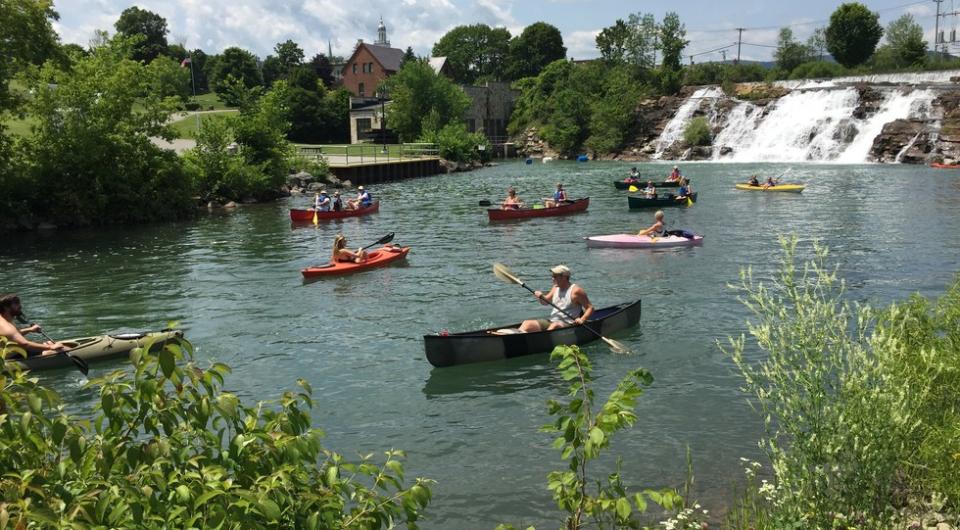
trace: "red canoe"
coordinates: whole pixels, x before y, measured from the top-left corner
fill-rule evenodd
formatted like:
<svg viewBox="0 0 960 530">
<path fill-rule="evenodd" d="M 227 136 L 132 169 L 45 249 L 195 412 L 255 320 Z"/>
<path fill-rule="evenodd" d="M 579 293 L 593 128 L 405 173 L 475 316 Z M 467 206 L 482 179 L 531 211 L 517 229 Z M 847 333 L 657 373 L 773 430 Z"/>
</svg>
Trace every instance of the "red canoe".
<svg viewBox="0 0 960 530">
<path fill-rule="evenodd" d="M 949 164 L 937 163 L 933 163 L 930 165 L 932 168 L 943 169 L 960 169 L 960 164 Z"/>
<path fill-rule="evenodd" d="M 313 266 L 306 268 L 301 271 L 304 278 L 308 278 L 347 274 L 359 271 L 382 266 L 405 258 L 410 251 L 410 247 L 391 247 L 385 246 L 378 250 L 370 252 L 367 259 L 363 263 L 344 262 L 332 263 L 324 265 Z"/>
<path fill-rule="evenodd" d="M 488 209 L 488 216 L 490 221 L 556 216 L 563 215 L 585 211 L 589 204 L 589 197 L 578 199 L 563 205 L 551 208 L 533 208 L 511 209 L 506 210 L 502 209 Z"/>
<path fill-rule="evenodd" d="M 337 211 L 317 212 L 318 220 L 326 220 L 360 216 L 377 212 L 379 209 L 379 201 L 375 201 L 370 207 L 353 210 L 346 210 Z M 290 209 L 290 217 L 292 222 L 312 222 L 314 214 L 314 209 Z"/>
</svg>

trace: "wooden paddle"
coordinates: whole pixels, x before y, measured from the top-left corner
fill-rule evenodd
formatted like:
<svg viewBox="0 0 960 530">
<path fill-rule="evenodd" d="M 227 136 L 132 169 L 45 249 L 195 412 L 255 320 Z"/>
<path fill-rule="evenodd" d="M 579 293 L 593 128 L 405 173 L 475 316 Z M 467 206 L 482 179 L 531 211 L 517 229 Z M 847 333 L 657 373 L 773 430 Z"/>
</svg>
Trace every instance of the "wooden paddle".
<svg viewBox="0 0 960 530">
<path fill-rule="evenodd" d="M 69 350 L 65 349 L 59 352 L 59 353 L 67 356 L 73 363 L 78 370 L 85 376 L 88 375 L 89 367 L 85 360 L 73 355 Z M 16 317 L 21 324 L 32 326 L 33 324 L 28 322 L 28 319 L 22 314 Z M 51 342 L 56 342 L 45 333 L 42 329 L 37 331 L 47 340 Z"/>
<path fill-rule="evenodd" d="M 516 276 L 504 265 L 500 263 L 493 263 L 493 271 L 496 277 L 506 282 L 516 284 L 522 286 L 531 293 L 535 294 L 535 291 L 528 286 Z M 598 337 L 603 341 L 616 353 L 629 353 L 626 347 L 617 341 L 605 337 L 589 326 L 581 325 L 586 329 Z M 551 302 L 544 300 L 541 296 L 541 299 L 565 315 L 572 320 L 576 320 L 570 314 L 561 309 Z"/>
</svg>

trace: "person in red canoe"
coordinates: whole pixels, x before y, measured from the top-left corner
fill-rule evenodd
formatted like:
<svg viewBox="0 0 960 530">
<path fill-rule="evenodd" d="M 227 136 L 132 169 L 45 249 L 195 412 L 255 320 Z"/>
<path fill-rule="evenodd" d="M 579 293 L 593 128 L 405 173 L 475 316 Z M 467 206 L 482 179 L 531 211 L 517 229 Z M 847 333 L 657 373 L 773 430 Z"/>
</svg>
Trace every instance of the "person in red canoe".
<svg viewBox="0 0 960 530">
<path fill-rule="evenodd" d="M 339 191 L 335 191 L 333 196 L 332 211 L 343 211 L 343 203 Z"/>
<path fill-rule="evenodd" d="M 511 186 L 508 189 L 508 195 L 505 200 L 501 204 L 501 209 L 505 210 L 518 209 L 522 208 L 523 202 L 517 195 L 516 189 Z"/>
<path fill-rule="evenodd" d="M 335 238 L 333 248 L 332 262 L 346 262 L 361 263 L 367 259 L 367 254 L 362 248 L 354 252 L 346 248 L 347 243 L 347 239 L 343 234 L 338 234 Z"/>
<path fill-rule="evenodd" d="M 41 332 L 40 326 L 36 324 L 20 329 L 12 321 L 22 315 L 22 307 L 18 295 L 11 293 L 0 295 L 0 335 L 15 345 L 25 350 L 29 356 L 41 355 L 43 356 L 54 355 L 67 347 L 62 343 L 49 341 L 42 343 L 33 342 L 25 338 L 25 334 Z"/>
<path fill-rule="evenodd" d="M 557 189 L 555 192 L 553 197 L 544 200 L 544 205 L 546 208 L 550 208 L 558 206 L 568 201 L 566 194 L 563 188 L 563 183 L 557 183 Z"/>
<path fill-rule="evenodd" d="M 570 281 L 571 271 L 566 265 L 558 265 L 550 269 L 554 285 L 549 292 L 545 294 L 540 291 L 535 291 L 535 295 L 542 305 L 546 305 L 551 302 L 556 306 L 551 313 L 549 319 L 539 319 L 525 320 L 519 328 L 521 332 L 528 332 L 547 331 L 574 325 L 580 325 L 587 321 L 593 313 L 594 309 L 584 289 Z M 564 314 L 564 310 L 569 316 Z"/>
<path fill-rule="evenodd" d="M 357 187 L 358 194 L 357 199 L 347 200 L 347 210 L 353 210 L 361 208 L 365 208 L 371 206 L 373 201 L 370 193 L 362 185 Z"/>
</svg>

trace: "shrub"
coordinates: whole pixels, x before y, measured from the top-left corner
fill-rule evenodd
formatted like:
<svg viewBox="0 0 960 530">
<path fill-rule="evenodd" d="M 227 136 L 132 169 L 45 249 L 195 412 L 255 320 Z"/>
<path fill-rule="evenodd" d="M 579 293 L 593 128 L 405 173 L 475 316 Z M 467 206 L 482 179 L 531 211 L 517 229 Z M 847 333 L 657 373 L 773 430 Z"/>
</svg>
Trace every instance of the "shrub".
<svg viewBox="0 0 960 530">
<path fill-rule="evenodd" d="M 189 101 L 184 104 L 184 106 L 185 110 L 192 111 L 197 111 L 201 109 L 201 104 L 198 102 L 193 101 Z"/>
<path fill-rule="evenodd" d="M 5 502 L 0 505 L 0 525 L 19 528 L 68 529 L 93 528 L 151 529 L 174 528 L 275 529 L 286 528 L 339 528 L 378 529 L 405 523 L 413 527 L 430 500 L 429 481 L 421 479 L 404 486 L 403 451 L 388 451 L 379 463 L 368 457 L 355 464 L 321 445 L 322 432 L 311 426 L 312 390 L 307 381 L 298 380 L 299 390 L 284 392 L 277 401 L 246 405 L 235 395 L 222 389 L 229 368 L 220 362 L 202 369 L 192 362 L 193 346 L 183 338 L 148 344 L 132 353 L 132 375 L 121 369 L 89 381 L 88 388 L 99 396 L 92 420 L 70 416 L 57 393 L 0 360 L 0 407 L 0 467 L 5 471 L 1 485 Z M 12 350 L 5 340 L 1 340 L 0 359 Z"/>
<path fill-rule="evenodd" d="M 824 61 L 815 61 L 804 63 L 799 65 L 790 72 L 789 79 L 814 79 L 840 77 L 849 74 L 848 70 L 841 65 L 836 63 Z"/>
<path fill-rule="evenodd" d="M 484 135 L 479 133 L 469 133 L 463 123 L 452 123 L 445 126 L 437 132 L 427 132 L 418 141 L 438 144 L 440 157 L 450 161 L 466 163 L 481 160 L 485 153 L 489 152 L 489 143 Z M 482 151 L 478 146 L 483 146 Z"/>
<path fill-rule="evenodd" d="M 766 421 L 767 437 L 761 444 L 768 452 L 776 481 L 768 487 L 771 501 L 769 510 L 776 527 L 833 528 L 838 517 L 855 518 L 858 528 L 887 528 L 894 507 L 905 494 L 921 499 L 944 487 L 956 495 L 958 464 L 950 455 L 960 454 L 956 425 L 956 388 L 960 381 L 960 335 L 955 324 L 960 313 L 960 280 L 956 283 L 935 311 L 918 298 L 880 311 L 844 300 L 844 286 L 826 262 L 828 250 L 814 243 L 815 258 L 801 265 L 796 264 L 797 238 L 781 239 L 784 251 L 781 268 L 770 285 L 755 283 L 749 268 L 741 272 L 741 299 L 757 320 L 747 327 L 766 356 L 757 364 L 746 360 L 744 337 L 732 341 L 725 350 L 735 362 Z"/>
<path fill-rule="evenodd" d="M 691 146 L 709 146 L 712 142 L 712 133 L 709 122 L 705 117 L 695 117 L 684 128 L 683 136 L 686 143 Z"/>
</svg>

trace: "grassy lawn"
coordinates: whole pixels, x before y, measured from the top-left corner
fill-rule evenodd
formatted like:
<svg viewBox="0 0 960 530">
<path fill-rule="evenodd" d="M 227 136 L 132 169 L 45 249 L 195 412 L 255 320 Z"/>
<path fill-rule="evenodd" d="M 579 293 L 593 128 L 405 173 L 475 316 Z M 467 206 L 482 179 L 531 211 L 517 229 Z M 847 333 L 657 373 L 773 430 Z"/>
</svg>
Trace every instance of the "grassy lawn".
<svg viewBox="0 0 960 530">
<path fill-rule="evenodd" d="M 31 134 L 30 127 L 37 122 L 34 118 L 28 116 L 22 119 L 15 118 L 4 120 L 3 124 L 5 127 L 7 132 L 12 135 L 24 136 L 28 136 Z"/>
<path fill-rule="evenodd" d="M 171 124 L 178 137 L 182 138 L 195 139 L 198 125 L 197 115 L 190 115 L 185 118 Z M 219 121 L 226 119 L 229 115 L 235 115 L 236 111 L 223 111 L 219 112 L 200 113 L 199 118 L 201 126 L 204 122 Z"/>
<path fill-rule="evenodd" d="M 209 110 L 222 110 L 230 108 L 220 101 L 216 93 L 212 92 L 206 94 L 198 95 L 195 99 L 191 97 L 190 101 L 197 101 L 201 106 L 200 110 L 206 111 Z"/>
</svg>

